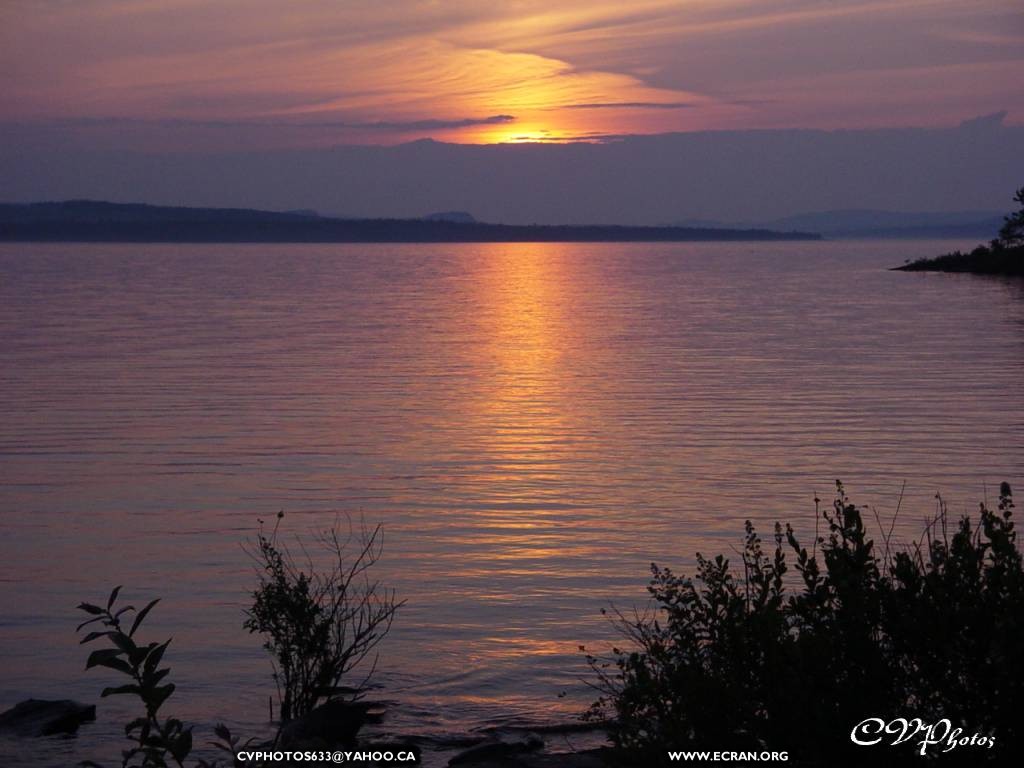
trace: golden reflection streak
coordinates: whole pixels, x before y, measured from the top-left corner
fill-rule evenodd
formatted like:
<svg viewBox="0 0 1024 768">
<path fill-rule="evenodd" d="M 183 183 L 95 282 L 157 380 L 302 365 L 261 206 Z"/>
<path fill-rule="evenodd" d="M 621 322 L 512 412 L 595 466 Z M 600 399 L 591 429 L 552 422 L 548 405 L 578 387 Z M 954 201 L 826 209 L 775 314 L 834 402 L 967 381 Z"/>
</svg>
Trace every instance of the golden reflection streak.
<svg viewBox="0 0 1024 768">
<path fill-rule="evenodd" d="M 482 442 L 479 453 L 488 460 L 483 479 L 491 494 L 510 503 L 514 517 L 495 520 L 487 525 L 498 530 L 493 537 L 485 533 L 480 545 L 512 546 L 500 559 L 550 558 L 559 554 L 549 535 L 537 529 L 538 515 L 542 524 L 552 518 L 548 504 L 565 500 L 547 481 L 555 472 L 554 466 L 571 459 L 582 433 L 566 387 L 568 373 L 562 363 L 575 334 L 569 289 L 572 277 L 564 244 L 491 244 L 473 255 L 487 264 L 479 286 L 480 332 L 485 340 L 482 356 L 489 361 L 490 373 L 471 405 Z M 509 539 L 509 528 L 522 530 L 521 536 Z"/>
</svg>

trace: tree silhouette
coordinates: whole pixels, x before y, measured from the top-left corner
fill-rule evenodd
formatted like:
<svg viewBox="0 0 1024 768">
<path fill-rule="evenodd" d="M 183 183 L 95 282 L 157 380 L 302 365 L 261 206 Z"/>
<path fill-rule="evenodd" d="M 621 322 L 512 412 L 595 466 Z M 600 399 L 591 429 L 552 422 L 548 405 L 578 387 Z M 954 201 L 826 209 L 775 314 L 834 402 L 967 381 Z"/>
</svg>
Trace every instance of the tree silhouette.
<svg viewBox="0 0 1024 768">
<path fill-rule="evenodd" d="M 1021 210 L 1004 217 L 1004 223 L 999 232 L 999 242 L 1006 247 L 1015 247 L 1024 245 L 1024 186 L 1016 191 L 1013 200 L 1021 205 Z"/>
</svg>

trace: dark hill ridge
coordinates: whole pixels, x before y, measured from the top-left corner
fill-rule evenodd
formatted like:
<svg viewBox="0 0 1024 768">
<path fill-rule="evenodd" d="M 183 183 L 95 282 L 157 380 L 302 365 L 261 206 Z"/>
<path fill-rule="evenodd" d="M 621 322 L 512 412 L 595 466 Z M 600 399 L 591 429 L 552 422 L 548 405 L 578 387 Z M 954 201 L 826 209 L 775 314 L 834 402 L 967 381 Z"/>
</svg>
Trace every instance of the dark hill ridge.
<svg viewBox="0 0 1024 768">
<path fill-rule="evenodd" d="M 0 204 L 0 241 L 171 242 L 570 242 L 602 242 L 812 240 L 821 239 L 819 234 L 803 232 L 783 232 L 761 229 L 735 229 L 601 225 L 512 225 L 416 219 L 361 219 L 315 218 L 300 212 L 282 213 L 247 209 L 175 207 L 77 200 L 21 204 Z"/>
<path fill-rule="evenodd" d="M 448 221 L 458 223 L 478 223 L 476 218 L 470 213 L 463 211 L 446 211 L 429 214 L 421 218 L 430 221 Z"/>
<path fill-rule="evenodd" d="M 857 239 L 884 238 L 928 239 L 990 237 L 1000 229 L 1004 215 L 996 211 L 973 210 L 942 212 L 906 212 L 872 209 L 846 209 L 805 213 L 772 220 L 748 221 L 683 220 L 673 223 L 680 226 L 769 229 L 775 231 L 808 231 L 820 233 L 827 238 Z"/>
</svg>

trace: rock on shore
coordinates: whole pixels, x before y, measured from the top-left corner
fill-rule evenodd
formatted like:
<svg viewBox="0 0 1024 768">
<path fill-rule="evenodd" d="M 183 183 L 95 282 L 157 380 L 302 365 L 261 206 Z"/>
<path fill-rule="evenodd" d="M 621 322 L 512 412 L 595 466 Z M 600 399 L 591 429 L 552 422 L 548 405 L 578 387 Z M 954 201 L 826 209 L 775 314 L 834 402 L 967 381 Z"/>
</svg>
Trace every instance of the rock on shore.
<svg viewBox="0 0 1024 768">
<path fill-rule="evenodd" d="M 96 710 L 95 705 L 86 705 L 70 700 L 46 700 L 28 699 L 0 714 L 0 731 L 22 737 L 36 737 L 75 733 L 82 723 L 94 721 Z"/>
</svg>

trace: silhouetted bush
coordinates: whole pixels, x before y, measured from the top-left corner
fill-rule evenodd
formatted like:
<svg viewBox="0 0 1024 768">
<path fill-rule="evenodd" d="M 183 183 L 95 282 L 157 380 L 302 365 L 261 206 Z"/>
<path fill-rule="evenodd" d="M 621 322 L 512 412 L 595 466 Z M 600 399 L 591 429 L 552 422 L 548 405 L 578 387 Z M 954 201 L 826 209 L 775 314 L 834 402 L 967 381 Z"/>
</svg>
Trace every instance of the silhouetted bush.
<svg viewBox="0 0 1024 768">
<path fill-rule="evenodd" d="M 281 724 L 310 713 L 319 703 L 340 696 L 355 698 L 363 694 L 377 659 L 362 680 L 353 685 L 340 685 L 354 668 L 368 657 L 389 630 L 396 611 L 405 601 L 398 602 L 393 590 L 382 588 L 378 582 L 369 580 L 368 572 L 380 557 L 383 542 L 380 525 L 370 531 L 363 530 L 360 537 L 340 535 L 335 527 L 317 538 L 330 563 L 325 570 L 318 570 L 310 557 L 303 568 L 277 540 L 277 525 L 269 536 L 260 531 L 252 554 L 260 569 L 260 581 L 244 627 L 265 637 L 264 647 L 272 655 L 273 675 L 277 688 Z"/>
<path fill-rule="evenodd" d="M 741 572 L 734 574 L 726 557 L 698 557 L 697 577 L 691 580 L 654 565 L 649 590 L 655 602 L 655 613 L 615 614 L 614 620 L 630 643 L 607 658 L 588 657 L 602 695 L 588 716 L 609 719 L 612 742 L 630 765 L 662 764 L 669 749 L 786 750 L 795 765 L 886 765 L 941 758 L 941 764 L 1003 762 L 1019 748 L 1024 705 L 1024 575 L 1013 522 L 1010 485 L 1003 483 L 996 512 L 982 504 L 976 522 L 965 516 L 954 524 L 940 498 L 938 515 L 926 529 L 924 539 L 906 551 L 890 551 L 891 526 L 880 551 L 867 534 L 862 515 L 839 485 L 833 509 L 822 512 L 828 534 L 817 538 L 811 552 L 801 546 L 791 528 L 775 525 L 773 552 L 768 553 L 748 520 Z M 887 741 L 872 747 L 855 745 L 850 732 L 868 717 L 888 722 L 900 717 L 932 724 L 946 718 L 967 737 L 976 733 L 995 740 L 991 747 L 960 746 L 942 755 L 945 744 L 929 747 L 921 759 L 920 735 L 894 747 Z M 794 559 L 798 579 L 788 576 L 787 549 Z"/>
</svg>

